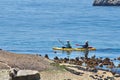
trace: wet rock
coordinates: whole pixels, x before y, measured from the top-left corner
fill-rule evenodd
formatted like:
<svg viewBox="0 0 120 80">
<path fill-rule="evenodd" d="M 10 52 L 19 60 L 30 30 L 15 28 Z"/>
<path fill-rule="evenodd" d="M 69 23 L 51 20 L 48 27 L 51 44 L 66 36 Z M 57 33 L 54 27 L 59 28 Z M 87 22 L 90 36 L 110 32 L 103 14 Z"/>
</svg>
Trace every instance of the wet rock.
<svg viewBox="0 0 120 80">
<path fill-rule="evenodd" d="M 114 77 L 120 77 L 120 74 L 115 74 Z"/>
<path fill-rule="evenodd" d="M 93 6 L 120 6 L 120 0 L 94 0 Z"/>
<path fill-rule="evenodd" d="M 111 63 L 109 58 L 105 58 L 103 61 L 103 65 L 110 65 L 110 63 Z"/>
<path fill-rule="evenodd" d="M 120 57 L 116 58 L 119 60 L 120 60 Z"/>
<path fill-rule="evenodd" d="M 78 61 L 79 61 L 79 57 L 76 57 L 75 60 Z"/>
<path fill-rule="evenodd" d="M 118 64 L 119 69 L 120 68 L 120 64 Z"/>
<path fill-rule="evenodd" d="M 46 54 L 45 53 L 45 58 L 49 59 L 48 55 Z"/>
<path fill-rule="evenodd" d="M 103 64 L 101 63 L 98 64 L 99 67 L 103 67 Z"/>
<path fill-rule="evenodd" d="M 54 56 L 54 60 L 58 60 L 60 59 L 56 56 L 55 58 Z"/>
<path fill-rule="evenodd" d="M 107 77 L 108 80 L 115 80 L 114 77 Z"/>
<path fill-rule="evenodd" d="M 64 61 L 65 63 L 69 61 L 69 58 L 64 58 Z"/>
</svg>

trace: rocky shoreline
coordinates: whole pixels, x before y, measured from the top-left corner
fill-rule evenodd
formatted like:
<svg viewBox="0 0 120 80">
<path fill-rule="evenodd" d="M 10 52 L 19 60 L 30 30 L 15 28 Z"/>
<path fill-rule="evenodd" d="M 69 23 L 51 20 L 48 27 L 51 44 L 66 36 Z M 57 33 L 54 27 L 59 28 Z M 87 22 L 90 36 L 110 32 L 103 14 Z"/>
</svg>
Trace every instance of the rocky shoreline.
<svg viewBox="0 0 120 80">
<path fill-rule="evenodd" d="M 89 58 L 85 58 L 81 57 L 81 58 L 70 59 L 66 58 L 62 59 L 57 57 L 54 58 L 54 60 L 50 60 L 48 55 L 46 55 L 43 57 L 39 55 L 35 55 L 21 54 L 17 54 L 1 50 L 0 53 L 0 69 L 1 67 L 0 74 L 0 80 L 36 80 L 34 79 L 39 80 L 96 80 L 109 80 L 107 79 L 114 80 L 120 80 L 120 74 L 115 74 L 110 71 L 101 70 L 94 67 L 97 65 L 101 66 L 102 67 L 104 65 L 109 65 L 113 67 L 114 65 L 110 59 L 108 58 L 103 59 L 99 59 L 94 57 Z M 83 64 L 85 64 L 88 66 L 83 66 Z M 120 57 L 116 59 L 120 60 Z M 97 64 L 100 63 L 101 63 L 101 65 Z M 32 65 L 31 63 L 32 61 Z"/>
</svg>

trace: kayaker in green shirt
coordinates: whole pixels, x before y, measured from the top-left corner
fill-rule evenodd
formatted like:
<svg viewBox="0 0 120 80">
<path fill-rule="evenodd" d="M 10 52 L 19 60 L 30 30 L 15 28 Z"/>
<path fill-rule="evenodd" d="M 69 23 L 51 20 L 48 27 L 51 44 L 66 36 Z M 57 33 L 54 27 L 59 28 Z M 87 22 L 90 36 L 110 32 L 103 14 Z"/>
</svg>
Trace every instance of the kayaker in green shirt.
<svg viewBox="0 0 120 80">
<path fill-rule="evenodd" d="M 67 41 L 66 48 L 72 48 L 71 43 L 70 45 L 70 41 Z"/>
<path fill-rule="evenodd" d="M 72 48 L 72 47 L 69 40 L 67 40 L 67 44 L 63 47 L 61 48 Z"/>
</svg>

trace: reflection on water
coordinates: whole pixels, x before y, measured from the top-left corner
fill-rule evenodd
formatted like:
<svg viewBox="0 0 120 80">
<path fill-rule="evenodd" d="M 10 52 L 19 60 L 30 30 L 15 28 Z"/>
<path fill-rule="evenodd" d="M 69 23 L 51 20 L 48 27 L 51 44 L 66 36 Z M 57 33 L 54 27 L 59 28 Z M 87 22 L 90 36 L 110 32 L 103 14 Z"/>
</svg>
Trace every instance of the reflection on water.
<svg viewBox="0 0 120 80">
<path fill-rule="evenodd" d="M 87 49 L 83 51 L 79 51 L 79 54 L 83 53 L 83 57 L 86 59 L 88 59 L 89 50 L 86 48 Z M 64 51 L 63 49 L 62 54 L 66 53 L 65 54 L 70 57 L 71 54 L 72 56 L 72 51 Z M 81 57 L 79 56 L 81 55 L 77 56 L 77 57 Z M 78 51 L 77 50 L 77 52 L 78 52 Z"/>
<path fill-rule="evenodd" d="M 62 53 L 67 53 L 65 54 L 69 55 L 73 52 L 71 51 L 64 51 L 63 49 Z"/>
<path fill-rule="evenodd" d="M 62 53 L 66 53 L 68 58 L 69 60 L 70 58 L 70 54 L 73 52 L 71 51 L 62 51 Z"/>
<path fill-rule="evenodd" d="M 83 50 L 84 54 L 84 56 L 87 60 L 88 59 L 88 55 L 89 51 L 87 48 L 84 52 Z"/>
</svg>

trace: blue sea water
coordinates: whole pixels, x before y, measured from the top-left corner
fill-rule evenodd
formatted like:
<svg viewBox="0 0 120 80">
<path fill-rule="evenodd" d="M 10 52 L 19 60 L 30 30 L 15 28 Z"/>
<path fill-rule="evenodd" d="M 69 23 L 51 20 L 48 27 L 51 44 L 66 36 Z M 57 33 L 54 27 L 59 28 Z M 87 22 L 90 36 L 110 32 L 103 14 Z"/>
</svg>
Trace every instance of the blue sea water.
<svg viewBox="0 0 120 80">
<path fill-rule="evenodd" d="M 60 51 L 59 52 L 58 50 L 56 54 L 51 48 L 55 46 L 59 47 L 63 46 L 58 40 L 58 39 L 64 42 L 65 44 L 66 40 L 70 40 L 72 45 L 72 47 L 79 47 L 74 44 L 83 44 L 87 40 L 89 41 L 89 45 L 96 48 L 98 50 L 94 51 L 90 51 L 88 55 L 90 57 L 95 55 L 97 57 L 108 57 L 112 59 L 119 57 L 120 57 L 120 36 L 119 38 L 120 32 L 120 7 L 96 7 L 92 6 L 93 0 L 0 0 L 0 48 L 9 51 L 17 53 L 28 54 L 40 54 L 44 56 L 46 53 L 52 59 L 56 56 L 63 58 L 66 57 L 74 58 L 80 56 L 80 57 L 84 56 L 84 52 L 71 52 L 68 56 L 68 53 Z M 120 63 L 118 60 L 116 64 Z"/>
</svg>

